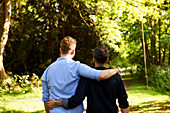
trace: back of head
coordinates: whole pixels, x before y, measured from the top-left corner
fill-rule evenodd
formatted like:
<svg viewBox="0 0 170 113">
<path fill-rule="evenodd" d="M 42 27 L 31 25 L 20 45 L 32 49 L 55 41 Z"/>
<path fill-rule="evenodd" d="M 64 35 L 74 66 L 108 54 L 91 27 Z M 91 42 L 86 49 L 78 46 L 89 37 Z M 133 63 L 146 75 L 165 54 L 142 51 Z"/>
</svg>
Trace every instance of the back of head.
<svg viewBox="0 0 170 113">
<path fill-rule="evenodd" d="M 60 46 L 62 54 L 68 54 L 69 50 L 75 49 L 76 43 L 77 43 L 76 39 L 71 38 L 73 37 L 67 36 L 63 38 L 60 44 Z"/>
<path fill-rule="evenodd" d="M 105 64 L 107 60 L 109 57 L 109 53 L 108 49 L 104 48 L 106 47 L 99 46 L 95 48 L 93 54 L 93 56 L 95 60 L 98 64 Z"/>
</svg>

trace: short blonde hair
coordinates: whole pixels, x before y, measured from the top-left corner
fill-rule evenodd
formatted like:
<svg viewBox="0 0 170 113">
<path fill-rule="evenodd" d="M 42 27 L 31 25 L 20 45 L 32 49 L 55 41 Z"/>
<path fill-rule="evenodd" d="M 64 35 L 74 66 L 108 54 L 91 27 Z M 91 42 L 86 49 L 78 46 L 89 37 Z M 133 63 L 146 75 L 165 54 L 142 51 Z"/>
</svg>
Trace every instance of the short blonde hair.
<svg viewBox="0 0 170 113">
<path fill-rule="evenodd" d="M 69 50 L 74 49 L 74 44 L 75 46 L 77 42 L 76 39 L 71 38 L 73 37 L 67 36 L 63 38 L 60 44 L 60 46 L 62 54 L 67 54 Z"/>
</svg>

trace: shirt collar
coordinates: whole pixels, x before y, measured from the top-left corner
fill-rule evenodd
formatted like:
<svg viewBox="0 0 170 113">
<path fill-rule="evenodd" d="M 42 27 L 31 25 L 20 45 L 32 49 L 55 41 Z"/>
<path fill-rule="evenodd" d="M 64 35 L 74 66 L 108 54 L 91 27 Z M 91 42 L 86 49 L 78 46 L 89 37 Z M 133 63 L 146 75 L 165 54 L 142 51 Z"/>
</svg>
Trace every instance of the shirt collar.
<svg viewBox="0 0 170 113">
<path fill-rule="evenodd" d="M 106 69 L 106 67 L 100 66 L 96 67 L 95 68 L 95 69 L 100 70 Z"/>
<path fill-rule="evenodd" d="M 66 57 L 60 57 L 56 60 L 58 61 L 65 60 L 73 60 Z"/>
<path fill-rule="evenodd" d="M 58 61 L 62 60 L 66 60 L 68 58 L 64 57 L 60 57 L 56 60 Z"/>
</svg>

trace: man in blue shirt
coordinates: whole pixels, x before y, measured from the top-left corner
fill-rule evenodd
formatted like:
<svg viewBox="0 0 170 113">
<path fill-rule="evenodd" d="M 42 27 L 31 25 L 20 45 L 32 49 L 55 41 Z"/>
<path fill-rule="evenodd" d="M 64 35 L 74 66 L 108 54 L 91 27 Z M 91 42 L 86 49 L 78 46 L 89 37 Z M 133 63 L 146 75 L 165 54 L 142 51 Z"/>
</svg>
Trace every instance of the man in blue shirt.
<svg viewBox="0 0 170 113">
<path fill-rule="evenodd" d="M 119 106 L 121 109 L 122 113 L 128 113 L 128 109 L 129 103 L 128 105 L 127 97 L 128 97 L 125 89 L 124 86 L 123 82 L 121 78 L 118 74 L 117 74 L 106 80 L 97 81 L 95 80 L 89 79 L 82 77 L 81 78 L 77 87 L 75 95 L 68 99 L 60 100 L 62 101 L 57 101 L 57 105 L 63 106 L 64 108 L 68 109 L 73 108 L 81 104 L 85 97 L 86 95 L 87 97 L 87 109 L 86 113 L 118 113 L 118 108 L 116 104 L 116 98 L 118 98 Z M 105 64 L 107 63 L 109 54 L 108 50 L 105 48 L 100 46 L 95 48 L 93 56 L 94 59 L 93 60 L 95 63 L 95 68 L 99 70 L 104 70 L 108 68 L 105 68 Z M 52 108 L 56 106 L 54 103 L 55 100 L 51 99 L 48 103 L 49 107 Z"/>
<path fill-rule="evenodd" d="M 74 95 L 80 78 L 79 75 L 89 78 L 97 80 L 102 80 L 110 78 L 114 74 L 118 73 L 120 72 L 116 69 L 100 70 L 93 69 L 90 67 L 77 61 L 71 60 L 75 57 L 76 40 L 70 37 L 71 36 L 67 36 L 61 41 L 60 45 L 60 49 L 61 57 L 59 58 L 46 69 L 43 74 L 41 79 L 43 91 L 43 94 L 42 99 L 44 103 L 45 108 L 47 113 L 49 113 L 49 109 L 47 105 L 47 103 L 49 100 L 50 99 L 60 100 L 64 99 L 69 98 Z M 58 106 L 50 110 L 50 113 L 81 113 L 84 111 L 83 104 L 81 104 L 76 107 L 68 110 Z"/>
</svg>

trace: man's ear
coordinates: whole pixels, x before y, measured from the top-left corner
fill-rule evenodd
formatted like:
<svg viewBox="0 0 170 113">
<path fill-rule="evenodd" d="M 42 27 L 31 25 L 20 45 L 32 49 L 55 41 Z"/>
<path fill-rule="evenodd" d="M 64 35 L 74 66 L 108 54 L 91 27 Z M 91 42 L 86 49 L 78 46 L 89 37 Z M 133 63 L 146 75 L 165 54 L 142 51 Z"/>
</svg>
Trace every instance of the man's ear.
<svg viewBox="0 0 170 113">
<path fill-rule="evenodd" d="M 95 58 L 93 56 L 93 63 L 95 63 Z"/>
<path fill-rule="evenodd" d="M 74 48 L 71 52 L 71 56 L 72 55 L 75 53 L 75 49 Z"/>
<path fill-rule="evenodd" d="M 60 49 L 60 54 L 61 52 L 61 47 Z"/>
<path fill-rule="evenodd" d="M 106 63 L 108 63 L 109 59 L 108 57 Z"/>
<path fill-rule="evenodd" d="M 105 65 L 108 63 L 109 59 L 108 57 L 107 60 L 104 64 Z"/>
</svg>

